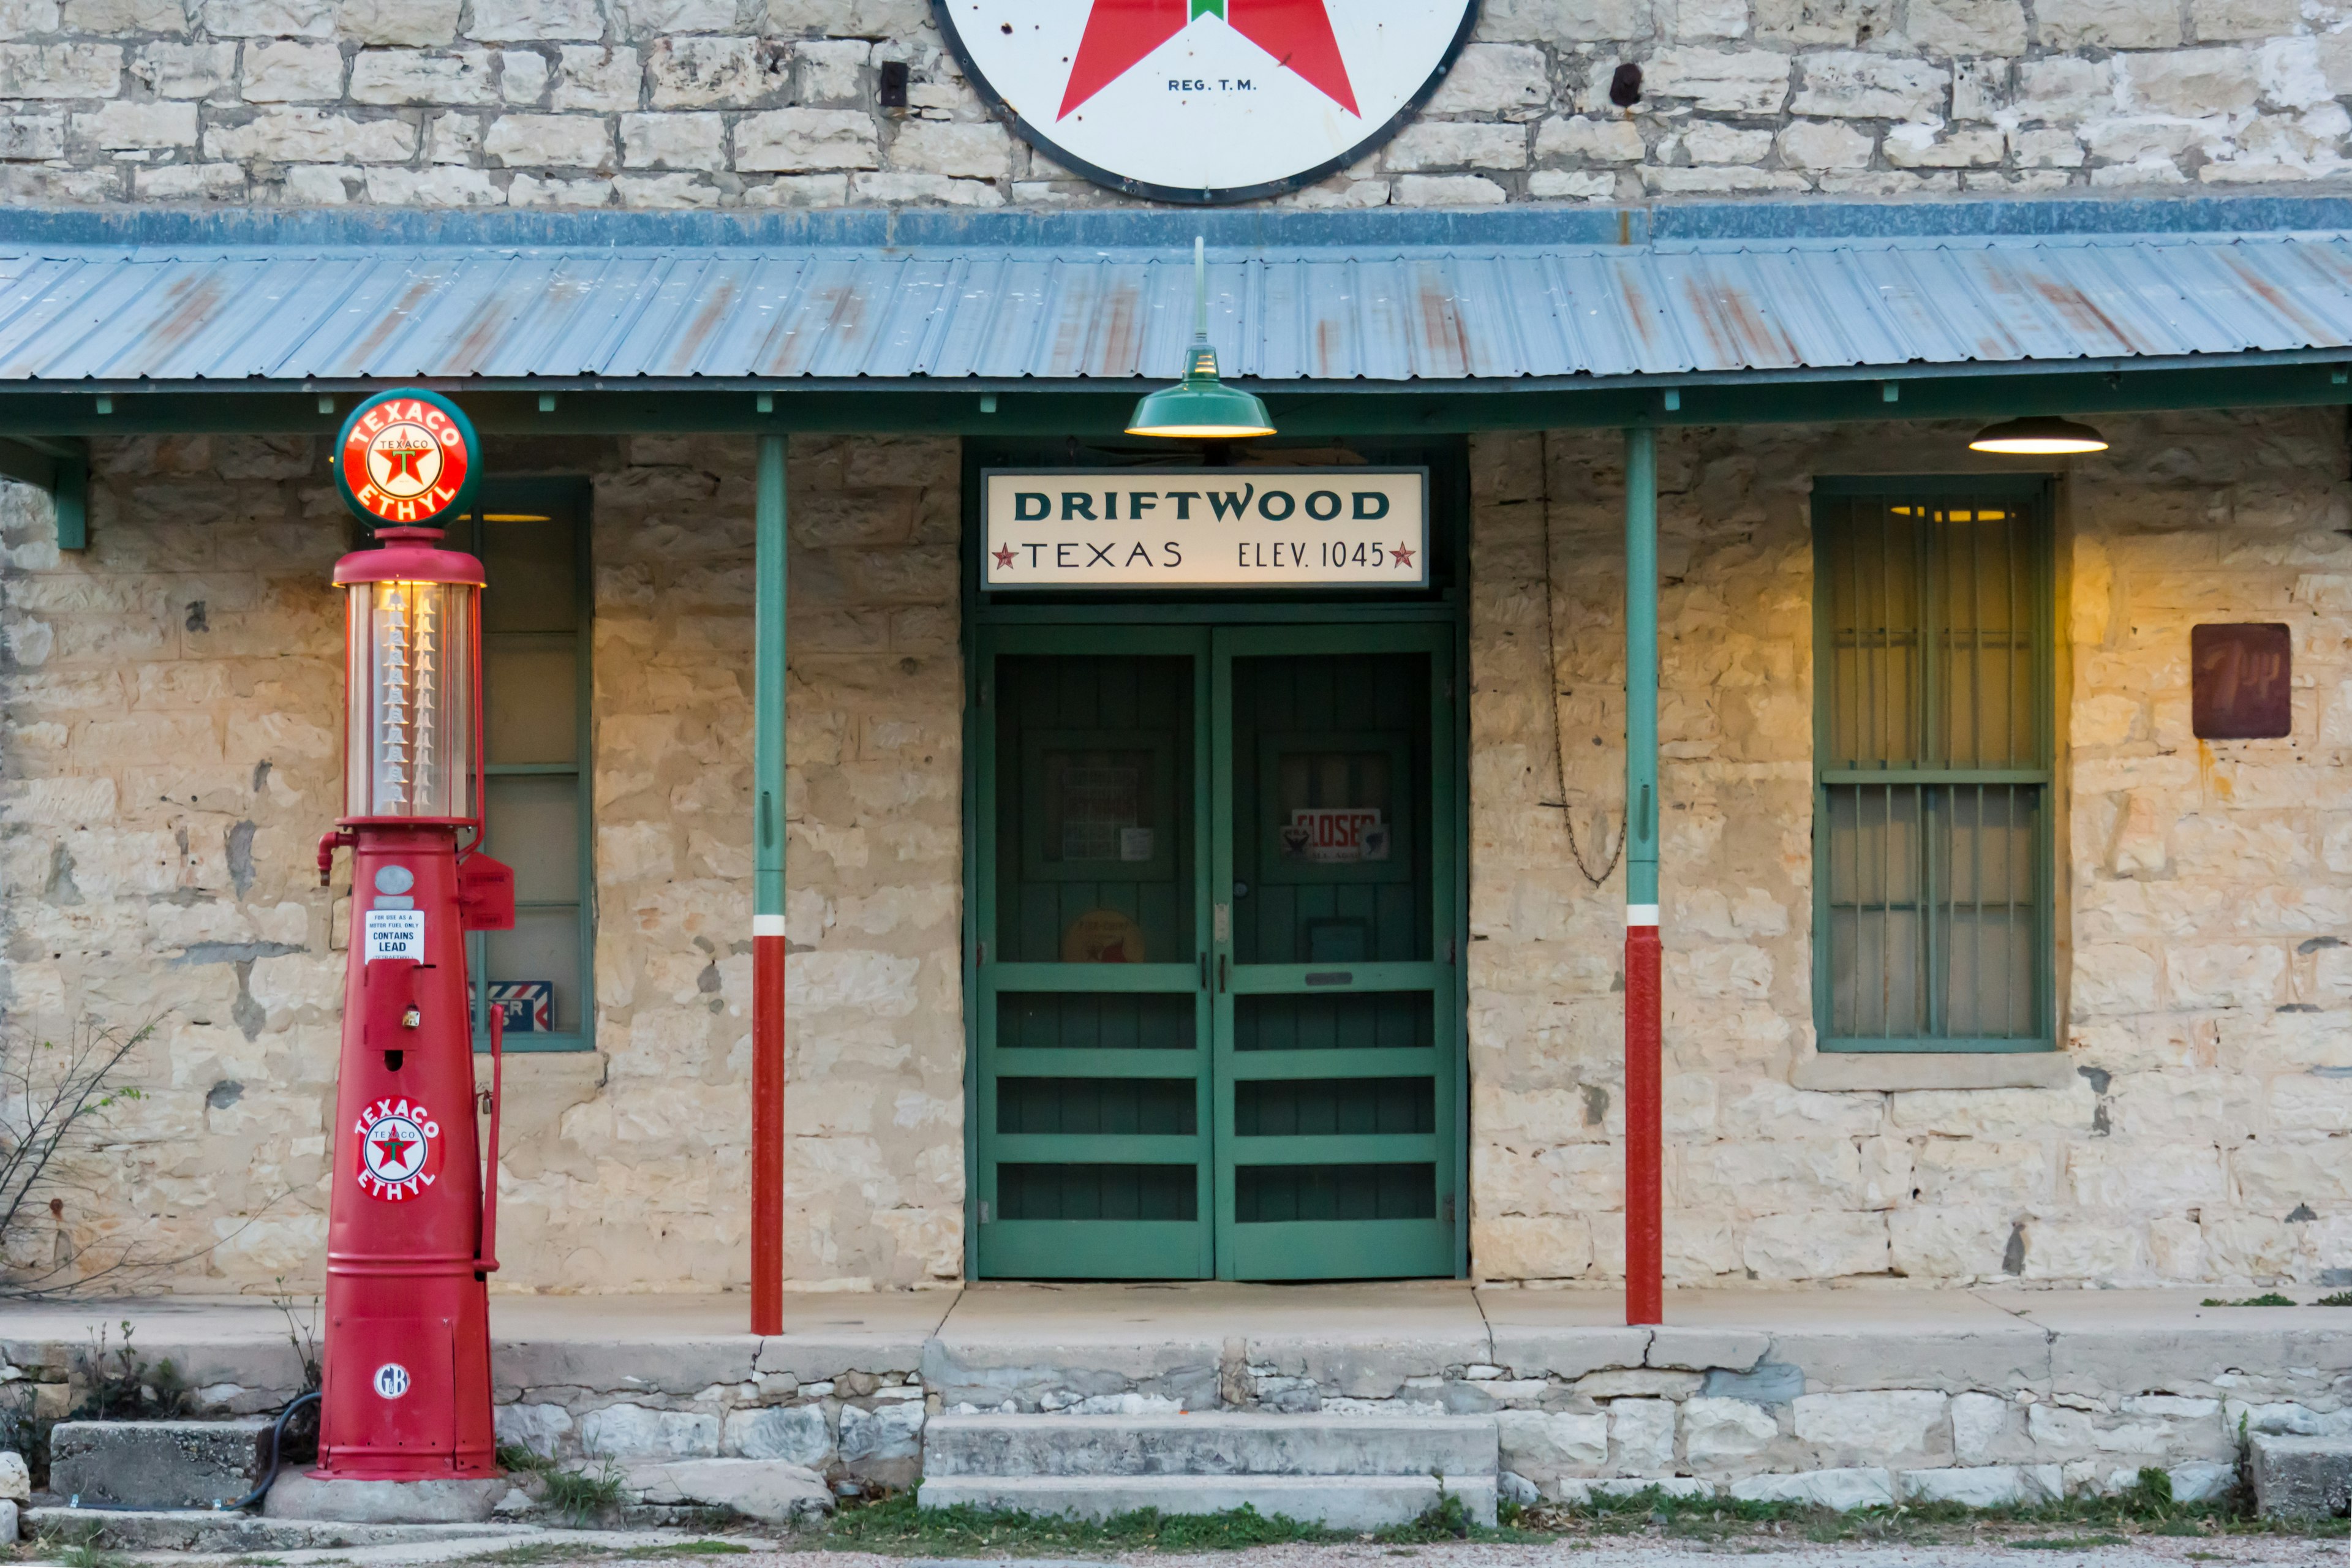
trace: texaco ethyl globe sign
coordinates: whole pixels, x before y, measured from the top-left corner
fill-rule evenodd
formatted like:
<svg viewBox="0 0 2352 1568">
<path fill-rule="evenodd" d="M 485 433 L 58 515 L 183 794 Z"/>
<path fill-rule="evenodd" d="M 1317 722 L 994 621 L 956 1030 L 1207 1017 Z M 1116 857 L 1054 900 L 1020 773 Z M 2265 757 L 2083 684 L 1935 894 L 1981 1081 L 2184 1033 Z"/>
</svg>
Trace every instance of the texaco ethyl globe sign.
<svg viewBox="0 0 2352 1568">
<path fill-rule="evenodd" d="M 333 466 L 338 487 L 348 507 L 370 526 L 442 526 L 465 512 L 479 473 L 479 441 L 469 420 L 453 402 L 429 390 L 404 388 L 368 397 L 353 409 L 339 433 Z"/>
<path fill-rule="evenodd" d="M 1135 195 L 1197 205 L 1268 196 L 1312 182 L 1355 162 L 1397 131 L 1433 93 L 1476 20 L 1476 0 L 932 0 L 941 27 L 982 97 L 1052 160 L 1091 179 Z"/>
</svg>

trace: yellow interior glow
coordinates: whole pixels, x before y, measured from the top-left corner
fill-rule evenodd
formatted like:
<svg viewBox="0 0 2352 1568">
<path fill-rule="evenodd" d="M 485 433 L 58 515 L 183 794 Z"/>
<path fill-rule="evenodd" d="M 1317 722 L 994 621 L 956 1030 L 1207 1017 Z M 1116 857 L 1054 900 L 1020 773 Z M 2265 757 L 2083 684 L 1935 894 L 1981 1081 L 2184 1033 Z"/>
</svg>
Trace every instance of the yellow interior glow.
<svg viewBox="0 0 2352 1568">
<path fill-rule="evenodd" d="M 1125 433 L 1131 435 L 1177 438 L 1244 438 L 1274 434 L 1273 426 L 1129 426 Z"/>
<path fill-rule="evenodd" d="M 536 522 L 551 521 L 550 516 L 542 514 L 503 513 L 484 514 L 483 521 L 489 522 Z"/>
<path fill-rule="evenodd" d="M 1970 443 L 1970 450 L 2015 455 L 2073 455 L 2108 450 L 2108 444 L 2103 440 L 2054 437 L 2021 437 L 1975 440 Z"/>
</svg>

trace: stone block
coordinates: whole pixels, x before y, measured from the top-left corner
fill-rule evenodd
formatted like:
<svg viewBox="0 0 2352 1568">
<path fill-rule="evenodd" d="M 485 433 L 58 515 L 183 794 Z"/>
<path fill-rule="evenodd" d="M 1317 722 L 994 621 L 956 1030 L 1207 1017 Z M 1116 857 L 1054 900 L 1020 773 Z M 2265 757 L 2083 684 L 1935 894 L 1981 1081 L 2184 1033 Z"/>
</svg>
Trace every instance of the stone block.
<svg viewBox="0 0 2352 1568">
<path fill-rule="evenodd" d="M 1553 100 L 1548 58 L 1542 48 L 1528 44 L 1475 42 L 1465 46 L 1426 110 L 1430 115 L 1482 114 L 1530 119 L 1542 113 Z"/>
<path fill-rule="evenodd" d="M 247 101 L 330 101 L 342 95 L 343 63 L 341 52 L 332 43 L 307 43 L 287 40 L 247 47 L 241 96 Z"/>
<path fill-rule="evenodd" d="M 331 0 L 202 0 L 201 14 L 205 29 L 215 37 L 289 37 L 322 38 L 333 36 L 334 24 Z"/>
<path fill-rule="evenodd" d="M 120 94 L 124 55 L 120 46 L 58 42 L 55 44 L 0 44 L 0 98 L 47 100 L 64 99 L 112 99 Z"/>
<path fill-rule="evenodd" d="M 1848 1462 L 1860 1458 L 1879 1458 L 1888 1460 L 1948 1458 L 1950 1452 L 1948 1396 L 1931 1390 L 1895 1390 L 1802 1395 L 1791 1403 L 1796 1436 L 1811 1445 L 1825 1460 Z"/>
<path fill-rule="evenodd" d="M 489 50 L 464 50 L 454 53 L 429 53 L 419 49 L 364 49 L 352 59 L 349 94 L 354 102 L 390 105 L 486 105 L 496 101 Z"/>
<path fill-rule="evenodd" d="M 2352 1436 L 2305 1436 L 2258 1435 L 2250 1438 L 2252 1479 L 2260 1513 L 2273 1518 L 2323 1518 L 2345 1514 L 2352 1501 Z"/>
<path fill-rule="evenodd" d="M 1575 1471 L 1596 1469 L 1607 1465 L 1609 1455 L 1609 1416 L 1598 1412 L 1587 1414 L 1507 1410 L 1496 1415 L 1502 1462 L 1507 1467 L 1542 1481 Z"/>
<path fill-rule="evenodd" d="M 315 1521 L 363 1525 L 441 1525 L 478 1523 L 489 1519 L 512 1483 L 503 1477 L 488 1480 L 445 1479 L 409 1482 L 319 1479 L 295 1470 L 281 1473 L 262 1503 L 264 1516 L 272 1520 Z"/>
<path fill-rule="evenodd" d="M 650 105 L 656 109 L 750 105 L 784 89 L 782 58 L 774 46 L 758 38 L 685 37 L 656 40 L 646 53 Z"/>
<path fill-rule="evenodd" d="M 878 138 L 871 116 L 854 110 L 789 109 L 746 115 L 735 128 L 736 169 L 747 172 L 787 172 L 831 169 L 877 169 L 880 163 Z"/>
<path fill-rule="evenodd" d="M 603 117 L 564 114 L 504 114 L 492 122 L 483 141 L 483 153 L 508 167 L 546 167 L 607 168 L 613 163 L 612 126 Z"/>
<path fill-rule="evenodd" d="M 913 1458 L 920 1454 L 925 1412 L 920 1403 L 907 1402 L 868 1410 L 846 1405 L 840 1411 L 839 1456 L 845 1464 Z"/>
<path fill-rule="evenodd" d="M 1848 126 L 1830 121 L 1797 121 L 1780 132 L 1776 142 L 1784 164 L 1800 169 L 1858 169 L 1869 166 L 1876 144 L 1873 136 Z"/>
<path fill-rule="evenodd" d="M 724 118 L 718 112 L 630 113 L 621 116 L 620 131 L 624 165 L 634 168 L 714 170 L 725 167 Z"/>
<path fill-rule="evenodd" d="M 2025 11 L 2018 0 L 1912 0 L 1906 13 L 1906 27 L 1912 45 L 1937 56 L 2020 56 L 2028 47 Z"/>
<path fill-rule="evenodd" d="M 461 0 L 339 0 L 335 15 L 335 32 L 365 46 L 445 46 L 455 41 Z"/>
<path fill-rule="evenodd" d="M 1822 1469 L 1795 1474 L 1753 1476 L 1730 1483 L 1729 1495 L 1738 1500 L 1795 1503 L 1825 1508 L 1838 1511 L 1892 1505 L 1896 1498 L 1892 1472 L 1883 1468 Z"/>
<path fill-rule="evenodd" d="M 2054 1465 L 2036 1466 L 1986 1466 L 1905 1470 L 1897 1477 L 1899 1495 L 1906 1501 L 1946 1502 L 1983 1509 L 2015 1507 L 2062 1500 L 2065 1489 L 2060 1467 Z"/>
<path fill-rule="evenodd" d="M 1787 100 L 1791 71 L 1790 57 L 1763 50 L 1732 51 L 1676 47 L 1657 52 L 1644 74 L 1644 95 L 1692 100 L 1696 108 L 1708 112 L 1755 115 L 1777 114 Z"/>
<path fill-rule="evenodd" d="M 362 120 L 315 108 L 290 107 L 262 110 L 245 124 L 211 124 L 203 133 L 203 147 L 207 157 L 225 160 L 267 160 L 284 163 L 395 163 L 407 162 L 416 152 L 416 127 L 398 120 Z"/>
<path fill-rule="evenodd" d="M 662 1410 L 628 1404 L 618 1404 L 589 1412 L 578 1419 L 582 1444 L 588 1456 L 621 1458 L 677 1458 L 717 1457 L 722 1427 L 718 1415 Z"/>
<path fill-rule="evenodd" d="M 172 148 L 194 145 L 197 135 L 197 105 L 187 101 L 140 101 L 116 100 L 87 112 L 77 112 L 71 116 L 71 131 L 74 141 L 100 149 Z"/>
<path fill-rule="evenodd" d="M 727 1453 L 757 1459 L 782 1460 L 820 1470 L 832 1459 L 835 1447 L 832 1429 L 824 1407 L 818 1403 L 801 1405 L 732 1412 L 725 1418 L 724 1445 Z"/>
<path fill-rule="evenodd" d="M 1921 121 L 1940 117 L 1948 100 L 1949 73 L 1925 61 L 1856 52 L 1831 52 L 1803 57 L 1803 85 L 1789 104 L 1793 114 L 1835 117 Z"/>
<path fill-rule="evenodd" d="M 564 46 L 558 53 L 559 76 L 550 100 L 557 110 L 633 110 L 638 107 L 643 68 L 638 50 L 592 46 Z"/>
<path fill-rule="evenodd" d="M 1761 1405 L 1744 1399 L 1699 1396 L 1685 1401 L 1681 1413 L 1685 1457 L 1693 1467 L 1718 1468 L 1748 1459 L 1769 1447 L 1780 1434 L 1772 1415 Z"/>
<path fill-rule="evenodd" d="M 1675 1463 L 1675 1438 L 1677 1407 L 1671 1400 L 1623 1399 L 1612 1402 L 1608 1408 L 1614 1468 L 1622 1475 L 1652 1476 L 1672 1472 Z"/>
<path fill-rule="evenodd" d="M 823 1479 L 811 1468 L 782 1459 L 729 1458 L 638 1460 L 625 1465 L 625 1485 L 641 1502 L 657 1505 L 697 1505 L 720 1509 L 771 1523 L 788 1523 L 822 1517 L 832 1510 L 832 1497 Z"/>
<path fill-rule="evenodd" d="M 29 1469 L 22 1456 L 12 1451 L 0 1451 L 0 1500 L 20 1504 L 28 1503 L 31 1494 Z M 0 1531 L 0 1542 L 11 1540 L 12 1536 Z"/>
<path fill-rule="evenodd" d="M 170 1421 L 166 1422 L 62 1421 L 52 1430 L 50 1489 L 61 1497 L 142 1509 L 203 1509 L 244 1496 L 257 1479 L 266 1460 L 270 1423 L 259 1417 L 222 1422 Z"/>
<path fill-rule="evenodd" d="M 1637 163 L 1646 154 L 1640 130 L 1633 121 L 1620 118 L 1575 116 L 1546 120 L 1538 128 L 1535 153 L 1537 159 L 1588 160 L 1602 163 Z"/>
<path fill-rule="evenodd" d="M 1401 172 L 1465 167 L 1517 170 L 1527 163 L 1528 135 L 1524 128 L 1514 124 L 1486 124 L 1465 121 L 1420 121 L 1409 126 L 1388 144 L 1382 154 L 1383 168 Z"/>
<path fill-rule="evenodd" d="M 894 169 L 963 178 L 1003 179 L 1011 175 L 1011 139 L 1001 126 L 988 122 L 916 121 L 901 124 L 890 145 L 889 157 Z"/>
<path fill-rule="evenodd" d="M 2179 10 L 2132 0 L 2041 0 L 2036 8 L 2037 42 L 2045 49 L 2066 50 L 2087 47 L 2126 49 L 2165 47 L 2181 43 Z"/>
<path fill-rule="evenodd" d="M 542 39 L 597 39 L 604 34 L 605 23 L 598 0 L 473 0 L 468 37 L 489 43 Z"/>
</svg>

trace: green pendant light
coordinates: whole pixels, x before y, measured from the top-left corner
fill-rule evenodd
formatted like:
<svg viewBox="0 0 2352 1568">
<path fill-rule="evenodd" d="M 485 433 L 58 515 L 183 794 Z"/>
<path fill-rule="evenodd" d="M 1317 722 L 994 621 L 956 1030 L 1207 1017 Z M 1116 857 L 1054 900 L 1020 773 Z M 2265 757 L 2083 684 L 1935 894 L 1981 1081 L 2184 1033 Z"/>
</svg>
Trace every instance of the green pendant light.
<svg viewBox="0 0 2352 1568">
<path fill-rule="evenodd" d="M 1175 438 L 1232 439 L 1274 435 L 1274 427 L 1263 401 L 1247 391 L 1224 385 L 1220 380 L 1215 352 L 1208 341 L 1204 239 L 1195 237 L 1195 314 L 1193 340 L 1187 349 L 1183 378 L 1178 384 L 1148 394 L 1137 405 L 1126 431 L 1130 435 Z"/>
</svg>

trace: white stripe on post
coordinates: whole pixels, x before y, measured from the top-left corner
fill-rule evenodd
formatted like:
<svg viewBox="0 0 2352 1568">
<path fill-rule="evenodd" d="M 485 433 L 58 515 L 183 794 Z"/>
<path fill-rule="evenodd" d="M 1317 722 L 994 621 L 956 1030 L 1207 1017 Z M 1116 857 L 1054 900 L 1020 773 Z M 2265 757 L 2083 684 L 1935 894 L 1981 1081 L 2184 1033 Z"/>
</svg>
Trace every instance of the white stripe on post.
<svg viewBox="0 0 2352 1568">
<path fill-rule="evenodd" d="M 1629 927 L 1657 927 L 1660 923 L 1660 906 L 1656 904 L 1628 904 L 1626 908 L 1626 922 Z"/>
</svg>

